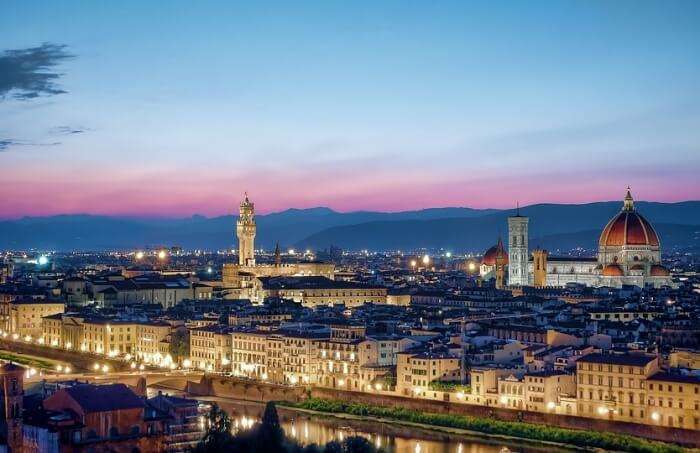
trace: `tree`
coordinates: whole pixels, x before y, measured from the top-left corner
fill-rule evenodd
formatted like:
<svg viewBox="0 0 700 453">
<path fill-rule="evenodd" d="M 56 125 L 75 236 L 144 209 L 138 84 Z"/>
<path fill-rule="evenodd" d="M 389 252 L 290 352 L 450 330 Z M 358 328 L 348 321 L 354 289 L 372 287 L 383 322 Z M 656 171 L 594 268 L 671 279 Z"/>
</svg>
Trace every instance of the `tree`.
<svg viewBox="0 0 700 453">
<path fill-rule="evenodd" d="M 189 357 L 190 353 L 189 348 L 189 338 L 187 329 L 177 329 L 171 334 L 170 349 L 170 353 L 175 361 Z"/>
<path fill-rule="evenodd" d="M 323 453 L 375 453 L 383 450 L 377 450 L 372 443 L 365 438 L 360 436 L 352 436 L 347 438 L 341 443 L 337 441 L 332 441 L 326 444 L 323 450 Z"/>
<path fill-rule="evenodd" d="M 280 424 L 278 414 L 274 402 L 271 401 L 266 404 L 261 423 L 257 430 L 257 443 L 260 448 L 258 451 L 277 451 L 282 450 L 283 443 L 285 442 L 285 434 Z"/>
<path fill-rule="evenodd" d="M 228 414 L 217 405 L 213 404 L 211 409 L 205 421 L 205 426 L 207 429 L 204 436 L 197 446 L 193 451 L 200 453 L 219 451 L 224 451 L 229 448 L 233 441 L 233 437 L 231 433 L 231 422 Z"/>
</svg>

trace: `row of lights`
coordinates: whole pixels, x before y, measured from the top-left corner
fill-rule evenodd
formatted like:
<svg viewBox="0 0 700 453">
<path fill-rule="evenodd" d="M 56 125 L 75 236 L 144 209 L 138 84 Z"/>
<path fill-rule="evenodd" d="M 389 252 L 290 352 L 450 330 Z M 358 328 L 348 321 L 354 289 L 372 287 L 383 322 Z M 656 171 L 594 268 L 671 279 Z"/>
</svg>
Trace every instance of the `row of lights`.
<svg viewBox="0 0 700 453">
<path fill-rule="evenodd" d="M 173 370 L 178 367 L 172 362 L 172 358 L 169 354 L 164 357 L 159 353 L 155 353 L 152 357 L 148 356 L 145 360 L 146 363 L 152 363 L 161 367 Z M 135 369 L 144 370 L 146 366 L 142 363 L 140 365 L 132 361 L 130 368 Z M 115 358 L 120 355 L 118 350 L 112 350 L 105 354 L 110 358 Z M 64 370 L 67 374 L 72 370 L 67 366 L 64 368 L 59 365 L 56 371 Z M 38 345 L 45 345 L 45 339 L 41 337 L 35 340 Z M 30 343 L 34 340 L 30 335 L 26 335 L 23 340 Z M 132 355 L 127 353 L 122 359 L 129 362 L 132 358 Z M 0 336 L 6 339 L 9 335 L 7 332 L 0 330 Z M 19 340 L 21 336 L 15 332 L 12 336 L 12 340 Z M 72 343 L 68 341 L 65 345 L 65 349 L 69 350 L 72 349 Z M 58 340 L 53 340 L 50 345 L 52 347 L 58 347 Z M 87 346 L 83 343 L 80 349 L 83 353 L 87 351 Z M 99 365 L 93 368 L 98 371 L 108 365 L 99 366 Z M 99 354 L 104 354 L 101 349 L 95 352 Z"/>
</svg>

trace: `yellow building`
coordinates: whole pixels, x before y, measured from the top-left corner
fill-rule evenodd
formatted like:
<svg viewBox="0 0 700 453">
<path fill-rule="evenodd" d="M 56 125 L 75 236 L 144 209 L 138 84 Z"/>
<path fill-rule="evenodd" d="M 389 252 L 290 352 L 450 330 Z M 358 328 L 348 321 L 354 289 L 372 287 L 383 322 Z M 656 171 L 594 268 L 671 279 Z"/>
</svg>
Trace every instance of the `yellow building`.
<svg viewBox="0 0 700 453">
<path fill-rule="evenodd" d="M 318 276 L 316 277 L 263 277 L 256 279 L 253 288 L 256 300 L 263 300 L 268 297 L 277 297 L 294 300 L 309 308 L 342 304 L 348 307 L 360 306 L 366 303 L 387 304 L 387 288 L 379 286 L 374 286 L 351 282 L 333 280 Z"/>
<path fill-rule="evenodd" d="M 525 390 L 525 409 L 531 411 L 556 413 L 558 408 L 562 406 L 561 398 L 574 396 L 576 393 L 576 380 L 574 374 L 567 374 L 561 371 L 542 371 L 536 372 L 526 373 L 523 379 Z M 573 413 L 570 404 L 568 408 L 569 413 Z M 566 413 L 566 404 L 564 404 L 565 411 Z"/>
<path fill-rule="evenodd" d="M 649 415 L 645 404 L 647 391 L 645 387 L 647 379 L 659 370 L 658 357 L 648 355 L 620 355 L 593 353 L 580 358 L 577 362 L 577 380 L 578 406 L 577 411 L 579 416 L 643 423 Z"/>
<path fill-rule="evenodd" d="M 83 319 L 83 339 L 80 345 L 80 350 L 106 355 L 114 357 L 125 354 L 135 354 L 135 347 L 138 337 L 138 332 L 137 323 L 130 321 L 113 320 L 101 318 Z"/>
<path fill-rule="evenodd" d="M 363 383 L 360 372 L 363 365 L 360 361 L 359 346 L 365 338 L 365 326 L 337 326 L 331 326 L 331 336 L 327 339 L 317 340 L 316 345 L 318 352 L 318 376 L 317 381 L 319 386 L 358 391 L 363 391 Z"/>
<path fill-rule="evenodd" d="M 430 388 L 430 383 L 435 381 L 444 382 L 459 382 L 461 378 L 461 359 L 448 353 L 421 352 L 423 353 L 402 352 L 397 354 L 397 367 L 396 390 L 397 394 L 417 397 L 424 396 Z"/>
<path fill-rule="evenodd" d="M 284 357 L 283 357 L 285 346 L 284 348 L 285 342 L 283 336 L 278 334 L 271 334 L 266 337 L 266 371 L 267 375 L 266 379 L 276 383 L 285 383 L 284 368 Z"/>
<path fill-rule="evenodd" d="M 471 393 L 468 398 L 470 402 L 481 405 L 494 406 L 499 404 L 504 405 L 500 402 L 499 387 L 500 380 L 512 377 L 516 379 L 523 374 L 523 370 L 519 368 L 505 367 L 472 367 L 469 372 L 470 376 L 470 381 Z M 517 395 L 517 391 L 512 390 L 508 393 Z M 524 399 L 524 392 L 520 398 Z M 516 400 L 515 404 L 518 404 L 517 399 L 512 398 Z"/>
<path fill-rule="evenodd" d="M 317 340 L 327 337 L 327 334 L 321 334 L 316 332 L 300 331 L 286 332 L 281 336 L 282 344 L 282 366 L 283 382 L 292 385 L 299 384 L 312 385 L 317 383 L 318 379 L 318 345 Z"/>
<path fill-rule="evenodd" d="M 228 326 L 221 326 L 217 324 L 212 324 L 206 326 L 190 329 L 190 358 L 193 367 L 208 371 L 223 371 L 231 368 L 232 341 L 231 330 Z"/>
<path fill-rule="evenodd" d="M 248 377 L 254 379 L 260 379 L 264 380 L 268 378 L 267 367 L 267 337 L 270 332 L 264 332 L 252 330 L 235 330 L 231 333 L 232 349 L 231 370 L 233 374 Z"/>
<path fill-rule="evenodd" d="M 695 370 L 700 369 L 700 351 L 689 350 L 685 349 L 674 349 L 669 355 L 669 366 L 672 368 L 685 368 Z"/>
<path fill-rule="evenodd" d="M 20 299 L 9 302 L 9 314 L 10 318 L 9 333 L 20 338 L 28 338 L 37 339 L 41 337 L 43 333 L 43 323 L 42 318 L 64 312 L 65 310 L 65 304 L 60 301 L 56 301 L 40 299 Z"/>
<path fill-rule="evenodd" d="M 161 363 L 165 360 L 165 365 L 169 365 L 173 358 L 169 356 L 169 352 L 163 348 L 164 343 L 172 331 L 172 327 L 168 323 L 160 322 L 143 322 L 135 325 L 136 331 L 137 332 L 135 345 L 132 354 L 138 358 L 148 363 Z"/>
<path fill-rule="evenodd" d="M 63 328 L 62 327 L 63 323 L 62 319 L 63 315 L 61 312 L 53 315 L 47 316 L 42 318 L 42 334 L 39 340 L 40 343 L 51 346 L 59 346 L 63 344 L 62 335 Z"/>
<path fill-rule="evenodd" d="M 697 430 L 700 429 L 700 377 L 696 376 L 664 373 L 656 373 L 647 379 L 647 402 L 648 408 L 647 419 L 640 422 L 664 426 Z"/>
<path fill-rule="evenodd" d="M 512 409 L 522 410 L 525 406 L 526 395 L 525 388 L 525 383 L 523 379 L 520 379 L 512 374 L 504 378 L 498 380 L 499 405 Z"/>
</svg>

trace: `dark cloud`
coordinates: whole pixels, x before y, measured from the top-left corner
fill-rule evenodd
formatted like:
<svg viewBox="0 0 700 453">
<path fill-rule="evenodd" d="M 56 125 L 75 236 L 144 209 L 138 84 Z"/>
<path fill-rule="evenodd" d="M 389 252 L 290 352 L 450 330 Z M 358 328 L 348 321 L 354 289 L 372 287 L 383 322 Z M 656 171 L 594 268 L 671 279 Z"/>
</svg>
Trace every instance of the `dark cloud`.
<svg viewBox="0 0 700 453">
<path fill-rule="evenodd" d="M 6 151 L 13 147 L 18 146 L 29 146 L 33 147 L 38 146 L 38 147 L 51 146 L 55 146 L 61 144 L 61 142 L 50 142 L 48 143 L 32 142 L 10 139 L 4 139 L 0 138 L 0 152 Z"/>
<path fill-rule="evenodd" d="M 21 100 L 26 100 L 36 98 L 40 96 L 48 96 L 67 93 L 55 83 L 62 74 L 55 71 L 55 67 L 64 60 L 72 58 L 65 45 L 45 43 L 37 47 L 4 51 L 0 56 L 0 100 L 10 98 Z"/>
<path fill-rule="evenodd" d="M 59 126 L 51 128 L 50 133 L 56 135 L 68 135 L 81 134 L 89 131 L 90 129 L 83 127 Z"/>
</svg>

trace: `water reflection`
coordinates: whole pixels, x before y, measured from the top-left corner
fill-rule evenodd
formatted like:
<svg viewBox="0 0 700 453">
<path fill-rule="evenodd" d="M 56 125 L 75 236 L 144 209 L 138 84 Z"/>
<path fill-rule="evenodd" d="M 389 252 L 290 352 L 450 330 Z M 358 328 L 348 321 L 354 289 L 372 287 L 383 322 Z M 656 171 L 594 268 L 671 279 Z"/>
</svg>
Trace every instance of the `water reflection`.
<svg viewBox="0 0 700 453">
<path fill-rule="evenodd" d="M 303 445 L 310 444 L 323 445 L 334 440 L 341 442 L 349 436 L 360 436 L 366 438 L 377 447 L 393 453 L 498 453 L 510 450 L 501 445 L 482 443 L 475 441 L 459 441 L 453 440 L 435 433 L 434 438 L 424 438 L 418 437 L 419 433 L 414 437 L 405 436 L 382 424 L 373 423 L 373 427 L 377 432 L 369 432 L 362 427 L 350 426 L 347 421 L 313 417 L 297 414 L 290 414 L 280 410 L 280 422 L 286 434 Z M 250 416 L 250 408 L 232 407 L 226 408 L 232 416 L 232 423 L 235 429 L 248 429 L 259 421 L 259 416 Z"/>
<path fill-rule="evenodd" d="M 278 407 L 280 422 L 286 434 L 303 445 L 312 444 L 323 445 L 333 440 L 342 441 L 350 436 L 363 436 L 377 447 L 392 453 L 507 453 L 511 452 L 528 453 L 552 453 L 572 451 L 553 447 L 537 448 L 516 443 L 507 444 L 480 436 L 469 437 L 461 435 L 451 435 L 433 430 L 377 422 L 369 420 L 349 420 L 328 416 L 318 416 L 306 414 Z M 201 401 L 214 402 L 230 415 L 234 431 L 250 428 L 260 421 L 264 407 L 262 403 L 238 401 L 218 398 L 200 397 Z M 172 394 L 182 395 L 180 393 L 168 392 Z"/>
</svg>

